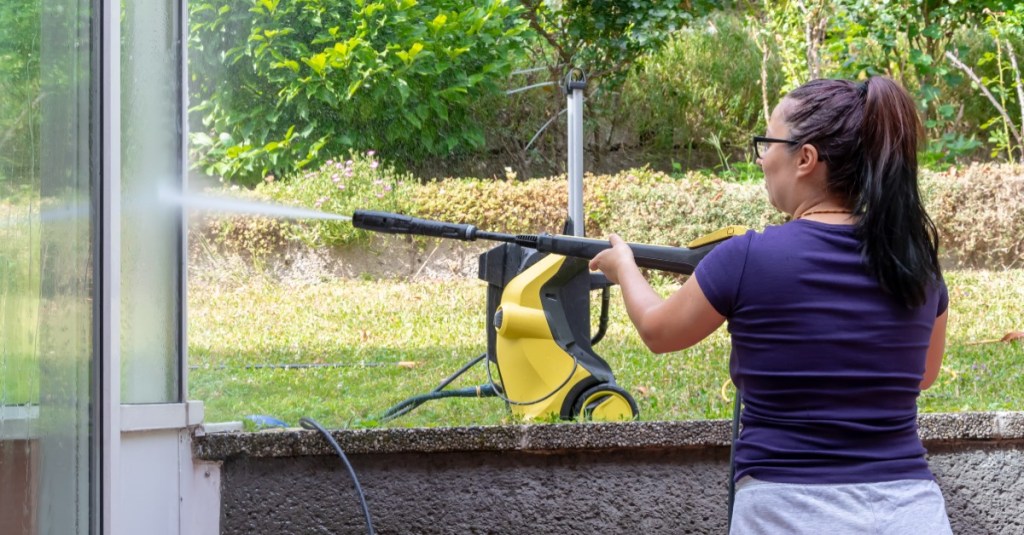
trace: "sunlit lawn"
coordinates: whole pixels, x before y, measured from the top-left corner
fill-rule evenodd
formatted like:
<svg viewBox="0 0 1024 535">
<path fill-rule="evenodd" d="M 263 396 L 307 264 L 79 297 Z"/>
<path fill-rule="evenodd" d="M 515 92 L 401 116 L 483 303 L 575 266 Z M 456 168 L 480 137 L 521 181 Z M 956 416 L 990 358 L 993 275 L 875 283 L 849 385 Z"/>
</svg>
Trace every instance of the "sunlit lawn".
<svg viewBox="0 0 1024 535">
<path fill-rule="evenodd" d="M 337 280 L 310 285 L 288 286 L 261 280 L 230 288 L 193 285 L 189 293 L 190 398 L 205 401 L 208 422 L 243 420 L 246 415 L 269 415 L 293 425 L 304 415 L 334 427 L 380 425 L 375 419 L 389 407 L 408 397 L 426 392 L 484 350 L 485 282 L 474 280 L 413 282 Z M 947 354 L 940 380 L 919 400 L 923 412 L 1019 409 L 1024 389 L 1024 347 L 1019 343 L 974 343 L 1024 329 L 1024 270 L 1002 271 L 959 271 L 946 273 L 952 296 Z M 613 293 L 609 333 L 595 350 L 609 362 L 618 382 L 637 398 L 642 420 L 727 418 L 731 415 L 732 389 L 727 383 L 728 339 L 723 329 L 690 350 L 661 356 L 650 355 L 631 328 L 617 293 Z M 502 401 L 492 399 L 448 399 L 433 401 L 386 425 L 405 426 L 487 425 L 513 421 Z M 485 368 L 477 366 L 453 384 L 454 388 L 486 383 Z M 300 369 L 283 369 L 286 364 L 317 365 Z"/>
</svg>

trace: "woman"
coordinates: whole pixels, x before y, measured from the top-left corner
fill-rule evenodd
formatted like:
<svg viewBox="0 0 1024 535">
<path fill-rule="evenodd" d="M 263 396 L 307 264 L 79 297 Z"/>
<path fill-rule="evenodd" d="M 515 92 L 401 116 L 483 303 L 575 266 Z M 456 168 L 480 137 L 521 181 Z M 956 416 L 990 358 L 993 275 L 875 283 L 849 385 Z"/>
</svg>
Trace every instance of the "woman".
<svg viewBox="0 0 1024 535">
<path fill-rule="evenodd" d="M 948 298 L 937 256 L 937 233 L 922 204 L 918 190 L 916 153 L 922 129 L 913 101 L 904 89 L 888 78 L 876 77 L 862 83 L 834 80 L 814 80 L 788 94 L 773 111 L 765 137 L 755 137 L 755 149 L 772 205 L 791 216 L 790 222 L 732 238 L 714 249 L 679 290 L 665 300 L 652 290 L 635 264 L 629 247 L 616 235 L 609 236 L 613 247 L 592 259 L 590 266 L 621 286 L 626 308 L 642 339 L 656 353 L 681 350 L 705 339 L 727 319 L 733 345 L 729 372 L 744 401 L 743 430 L 737 442 L 735 460 L 737 488 L 731 533 L 930 534 L 951 533 L 943 499 L 928 467 L 916 423 L 916 398 L 938 375 L 944 348 Z"/>
</svg>

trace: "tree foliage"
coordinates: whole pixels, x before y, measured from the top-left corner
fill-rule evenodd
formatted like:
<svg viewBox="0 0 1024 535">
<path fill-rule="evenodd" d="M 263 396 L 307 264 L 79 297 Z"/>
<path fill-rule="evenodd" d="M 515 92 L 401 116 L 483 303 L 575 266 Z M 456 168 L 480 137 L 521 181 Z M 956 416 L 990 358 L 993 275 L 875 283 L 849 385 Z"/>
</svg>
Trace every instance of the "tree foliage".
<svg viewBox="0 0 1024 535">
<path fill-rule="evenodd" d="M 656 0 L 199 0 L 190 3 L 194 159 L 205 172 L 250 185 L 268 174 L 287 177 L 349 151 L 378 150 L 384 159 L 410 164 L 428 161 L 433 172 L 457 160 L 494 172 L 496 160 L 525 176 L 559 171 L 565 163 L 564 93 L 557 90 L 570 68 L 581 68 L 587 77 L 585 112 L 586 152 L 595 164 L 610 151 L 688 150 L 712 144 L 724 161 L 746 147 L 744 132 L 756 126 L 782 94 L 813 77 L 863 78 L 880 73 L 901 81 L 918 100 L 931 140 L 923 161 L 938 165 L 978 155 L 982 144 L 995 156 L 1013 157 L 1020 105 L 1014 82 L 1013 54 L 1024 51 L 1017 8 L 1011 0 L 749 0 L 745 2 Z M 945 58 L 953 52 L 976 72 L 977 82 Z M 975 84 L 986 87 L 1000 111 L 997 118 Z M 505 91 L 547 85 L 544 90 Z"/>
<path fill-rule="evenodd" d="M 643 58 L 655 54 L 674 33 L 726 2 L 706 0 L 689 1 L 669 0 L 521 0 L 531 27 L 542 38 L 534 43 L 535 57 L 545 57 L 550 79 L 561 81 L 561 76 L 570 68 L 582 69 L 588 79 L 586 113 L 597 152 L 604 150 L 613 137 L 617 124 L 615 110 L 621 106 L 621 90 L 628 75 Z M 555 100 L 549 107 L 549 114 L 560 108 L 562 103 Z"/>
<path fill-rule="evenodd" d="M 658 50 L 670 35 L 721 2 L 704 1 L 692 2 L 681 2 L 677 0 L 567 0 L 561 1 L 521 0 L 532 27 L 553 47 L 558 65 L 572 66 L 583 69 L 595 80 L 607 78 L 619 83 L 628 71 L 642 55 Z"/>
<path fill-rule="evenodd" d="M 884 2 L 869 0 L 792 0 L 781 2 L 764 0 L 750 5 L 756 19 L 762 23 L 762 38 L 774 42 L 774 53 L 781 59 L 787 82 L 782 90 L 787 91 L 811 78 L 820 76 L 860 79 L 880 74 L 897 79 L 915 95 L 929 131 L 930 144 L 925 160 L 950 161 L 971 154 L 980 144 L 969 130 L 970 121 L 964 122 L 964 104 L 957 101 L 968 78 L 943 59 L 947 51 L 961 48 L 987 25 L 983 12 L 1003 12 L 1015 3 L 1008 0 L 891 0 Z"/>
<path fill-rule="evenodd" d="M 511 58 L 519 54 L 526 25 L 519 17 L 519 7 L 502 0 L 381 0 L 205 0 L 190 3 L 192 95 L 198 104 L 193 110 L 203 123 L 193 138 L 196 160 L 205 172 L 244 183 L 254 183 L 267 173 L 288 174 L 351 149 L 372 149 L 409 156 L 440 155 L 482 147 L 484 140 L 479 126 L 467 121 L 467 111 L 479 95 L 495 91 L 508 72 Z M 224 73 L 223 79 L 211 73 Z"/>
</svg>

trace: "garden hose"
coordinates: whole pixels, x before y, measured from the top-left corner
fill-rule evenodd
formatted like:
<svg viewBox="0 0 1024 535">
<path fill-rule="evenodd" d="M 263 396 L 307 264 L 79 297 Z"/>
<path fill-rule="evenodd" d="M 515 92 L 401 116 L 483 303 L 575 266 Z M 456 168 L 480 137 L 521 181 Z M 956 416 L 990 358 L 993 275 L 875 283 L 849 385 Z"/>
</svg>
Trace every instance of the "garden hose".
<svg viewBox="0 0 1024 535">
<path fill-rule="evenodd" d="M 381 422 L 389 420 L 406 413 L 417 407 L 426 401 L 451 397 L 492 397 L 498 395 L 495 389 L 492 385 L 485 384 L 453 390 L 448 390 L 434 391 L 411 397 L 397 404 L 383 414 L 381 418 Z"/>
<path fill-rule="evenodd" d="M 303 417 L 300 421 L 300 425 L 307 430 L 316 430 L 326 439 L 343 462 L 350 476 L 358 497 L 366 525 L 368 535 L 375 535 L 371 517 L 362 488 L 354 470 L 346 455 L 331 434 L 317 422 L 313 419 L 308 417 Z"/>
<path fill-rule="evenodd" d="M 731 527 L 735 498 L 735 452 L 736 444 L 739 434 L 739 428 L 741 412 L 741 398 L 738 388 L 737 390 L 734 405 L 733 416 L 731 426 L 731 439 L 729 459 L 728 498 L 727 507 L 728 514 L 727 525 L 727 532 Z"/>
<path fill-rule="evenodd" d="M 386 411 L 380 418 L 381 423 L 406 414 L 428 400 L 449 397 L 474 397 L 480 392 L 479 397 L 489 397 L 496 394 L 486 392 L 486 390 L 493 390 L 493 385 L 482 385 L 478 387 L 470 387 L 474 394 L 459 394 L 437 395 L 447 386 L 464 373 L 487 357 L 486 352 L 475 358 L 444 380 L 436 387 L 426 394 L 417 395 L 402 401 Z"/>
</svg>

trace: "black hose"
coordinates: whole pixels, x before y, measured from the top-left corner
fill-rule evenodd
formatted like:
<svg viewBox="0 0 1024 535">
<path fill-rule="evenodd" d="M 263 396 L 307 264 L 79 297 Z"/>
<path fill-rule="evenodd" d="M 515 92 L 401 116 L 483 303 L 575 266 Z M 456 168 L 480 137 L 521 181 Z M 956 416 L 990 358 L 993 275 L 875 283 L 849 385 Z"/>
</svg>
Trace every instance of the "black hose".
<svg viewBox="0 0 1024 535">
<path fill-rule="evenodd" d="M 735 497 L 735 454 L 736 442 L 738 438 L 741 409 L 741 396 L 737 388 L 731 428 L 732 433 L 730 449 L 729 462 L 728 499 L 728 509 L 727 532 L 731 527 Z"/>
<path fill-rule="evenodd" d="M 483 353 L 466 364 L 461 368 L 439 384 L 439 385 L 432 390 L 432 392 L 440 391 L 464 373 L 487 357 L 487 353 Z"/>
<path fill-rule="evenodd" d="M 406 413 L 417 407 L 426 401 L 451 397 L 492 397 L 498 395 L 493 385 L 486 384 L 482 385 L 453 390 L 434 391 L 411 397 L 399 403 L 384 413 L 381 417 L 381 422 L 389 420 Z"/>
<path fill-rule="evenodd" d="M 591 346 L 595 345 L 602 340 L 606 333 L 607 333 L 609 318 L 610 292 L 608 287 L 602 288 L 602 295 L 600 316 L 599 320 L 598 331 L 591 340 Z"/>
<path fill-rule="evenodd" d="M 346 456 L 331 434 L 312 418 L 304 417 L 300 421 L 300 425 L 306 429 L 318 431 L 330 444 L 343 462 L 349 473 L 358 497 L 364 516 L 367 528 L 368 535 L 374 535 L 375 533 L 372 523 L 372 519 L 367 505 L 363 491 L 354 470 Z"/>
<path fill-rule="evenodd" d="M 444 380 L 427 394 L 417 395 L 402 401 L 386 411 L 380 419 L 382 422 L 390 420 L 406 414 L 428 400 L 433 399 L 438 399 L 438 397 L 429 397 L 430 395 L 441 391 L 473 366 L 477 364 L 486 358 L 487 354 L 483 353 L 466 364 L 450 376 Z M 442 397 L 451 397 L 449 396 L 439 396 Z"/>
</svg>

